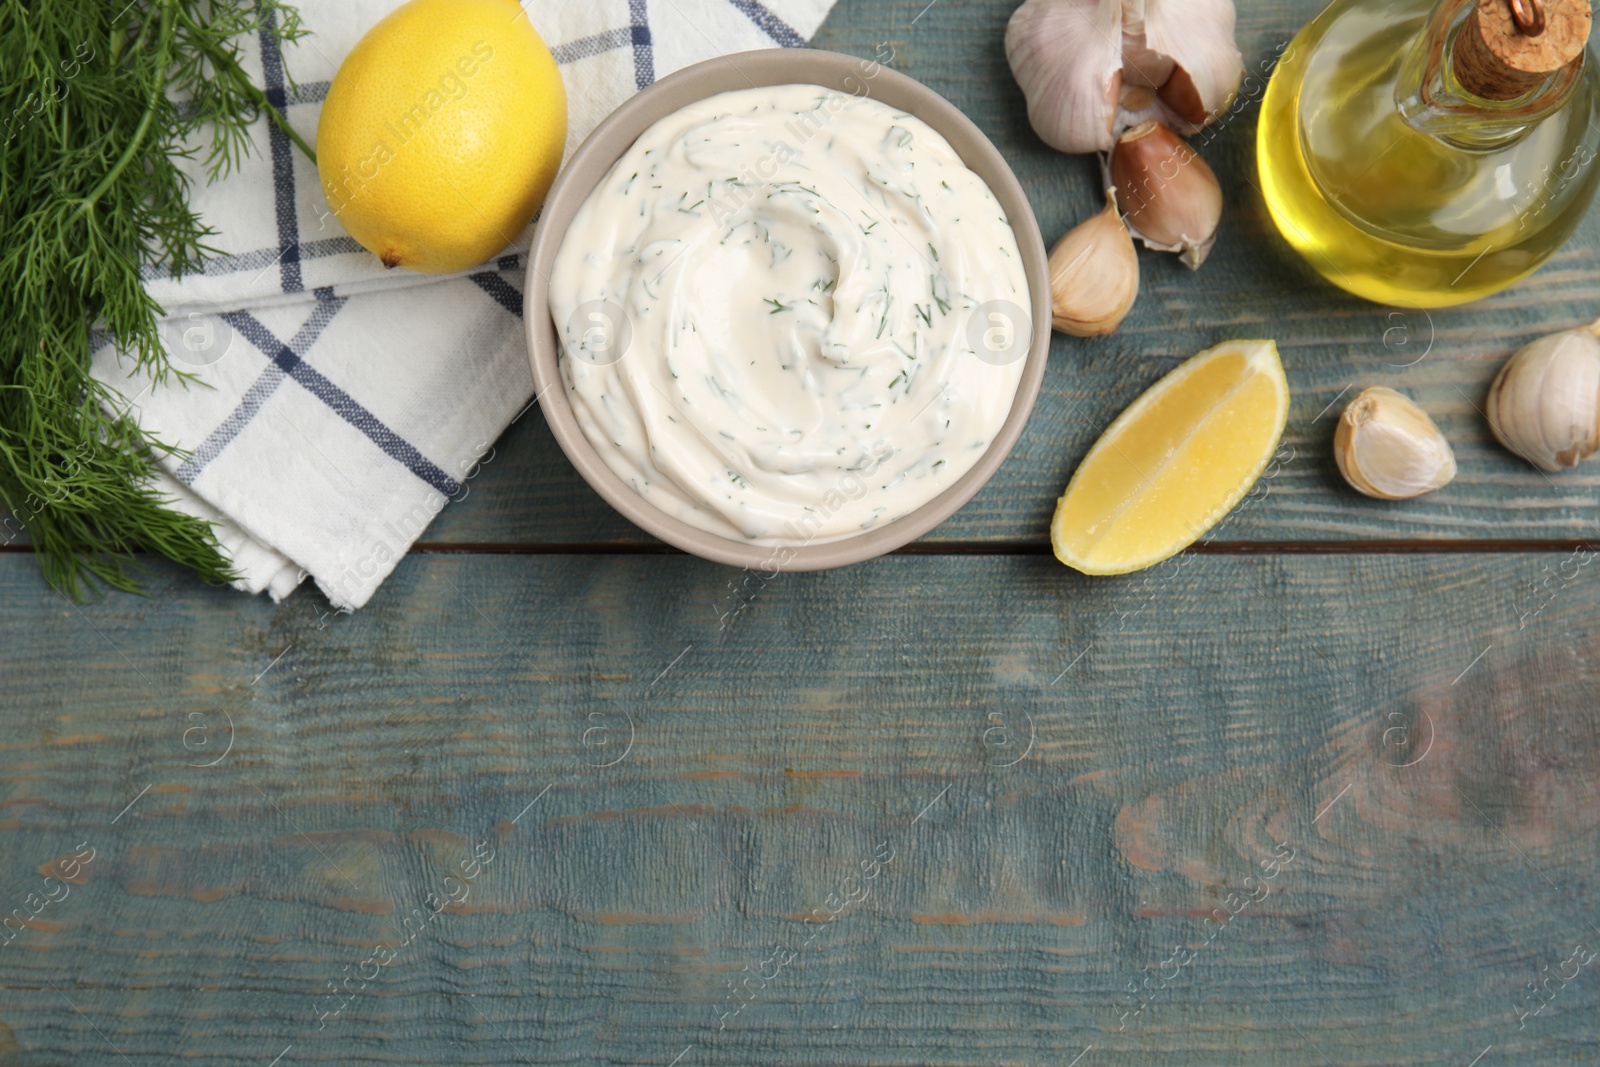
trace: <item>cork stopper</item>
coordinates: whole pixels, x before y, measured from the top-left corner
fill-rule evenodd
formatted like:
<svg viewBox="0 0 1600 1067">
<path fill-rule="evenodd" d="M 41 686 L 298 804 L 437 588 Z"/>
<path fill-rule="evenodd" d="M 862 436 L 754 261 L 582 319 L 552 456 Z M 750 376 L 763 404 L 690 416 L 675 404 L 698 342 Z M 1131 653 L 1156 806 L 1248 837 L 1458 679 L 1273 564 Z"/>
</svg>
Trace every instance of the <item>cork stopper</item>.
<svg viewBox="0 0 1600 1067">
<path fill-rule="evenodd" d="M 1476 0 L 1476 9 L 1468 15 L 1458 35 L 1453 59 L 1456 76 L 1465 90 L 1487 100 L 1511 100 L 1539 87 L 1550 75 L 1577 61 L 1586 48 L 1592 24 L 1591 0 Z"/>
</svg>

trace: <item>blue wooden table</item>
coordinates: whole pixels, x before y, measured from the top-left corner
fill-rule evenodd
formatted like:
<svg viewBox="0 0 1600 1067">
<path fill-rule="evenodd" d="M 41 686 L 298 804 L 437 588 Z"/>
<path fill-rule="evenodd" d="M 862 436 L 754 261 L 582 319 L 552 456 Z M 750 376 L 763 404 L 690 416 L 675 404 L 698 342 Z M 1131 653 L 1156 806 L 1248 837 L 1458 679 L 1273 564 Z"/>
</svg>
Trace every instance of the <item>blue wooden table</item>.
<svg viewBox="0 0 1600 1067">
<path fill-rule="evenodd" d="M 1532 336 L 1593 319 L 1600 308 L 1600 219 L 1532 281 L 1480 305 L 1431 316 L 1356 303 L 1316 281 L 1272 232 L 1253 182 L 1254 99 L 1205 149 L 1227 188 L 1228 216 L 1217 253 L 1199 275 L 1146 253 L 1142 302 L 1120 334 L 1094 343 L 1056 338 L 1044 392 L 1023 442 L 991 485 L 960 515 L 906 552 L 845 571 L 761 579 L 665 551 L 616 517 L 571 471 L 535 413 L 512 427 L 466 501 L 447 510 L 365 611 L 343 617 L 306 591 L 279 605 L 213 589 L 152 561 L 152 596 L 73 605 L 49 589 L 25 546 L 0 552 L 0 912 L 0 1067 L 199 1064 L 1115 1065 L 1593 1064 L 1600 1059 L 1600 699 L 1600 568 L 1591 567 L 1599 466 L 1547 477 L 1498 450 L 1477 410 L 1501 359 Z M 1144 575 L 1090 581 L 1050 559 L 1044 531 L 1056 494 L 1105 423 L 1180 358 L 1240 335 L 1278 338 L 1294 394 L 1284 457 L 1257 498 L 1201 549 Z M 1098 206 L 1093 163 L 1052 153 L 1033 138 L 999 46 L 1010 4 L 970 0 L 842 0 L 815 43 L 866 57 L 891 46 L 895 66 L 940 90 L 980 121 L 1015 164 L 1050 240 Z M 1455 444 L 1462 474 L 1444 492 L 1398 506 L 1360 499 L 1341 485 L 1328 452 L 1339 399 L 1373 383 L 1400 387 L 1428 409 Z M 1266 63 L 1315 9 L 1314 0 L 1243 0 L 1238 40 L 1250 64 Z"/>
</svg>

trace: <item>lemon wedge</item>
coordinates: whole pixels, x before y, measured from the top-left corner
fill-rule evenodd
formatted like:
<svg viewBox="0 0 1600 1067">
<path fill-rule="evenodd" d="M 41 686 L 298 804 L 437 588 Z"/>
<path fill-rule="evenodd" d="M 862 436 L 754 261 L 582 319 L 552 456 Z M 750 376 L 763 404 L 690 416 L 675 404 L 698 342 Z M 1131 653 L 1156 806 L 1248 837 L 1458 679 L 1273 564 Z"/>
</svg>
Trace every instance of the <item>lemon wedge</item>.
<svg viewBox="0 0 1600 1067">
<path fill-rule="evenodd" d="M 1136 400 L 1102 435 L 1079 466 L 1057 508 L 1051 530 L 1055 557 L 1070 567 L 1090 575 L 1123 574 L 1156 565 L 1189 547 L 1238 504 L 1266 468 L 1281 439 L 1288 413 L 1289 391 L 1275 341 L 1232 341 L 1204 351 L 1175 369 Z"/>
</svg>

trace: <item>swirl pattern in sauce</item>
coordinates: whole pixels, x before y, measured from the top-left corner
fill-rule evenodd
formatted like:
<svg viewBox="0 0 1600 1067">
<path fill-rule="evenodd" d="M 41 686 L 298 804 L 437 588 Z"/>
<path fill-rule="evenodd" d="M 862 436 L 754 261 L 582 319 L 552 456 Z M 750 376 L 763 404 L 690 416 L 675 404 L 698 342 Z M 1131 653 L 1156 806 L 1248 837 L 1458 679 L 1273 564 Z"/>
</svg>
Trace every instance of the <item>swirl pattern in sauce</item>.
<svg viewBox="0 0 1600 1067">
<path fill-rule="evenodd" d="M 1028 288 L 1016 237 L 991 190 L 930 125 L 874 100 L 806 84 L 724 92 L 656 122 L 623 156 L 572 219 L 549 280 L 552 316 L 563 339 L 562 374 L 580 427 L 614 472 L 660 510 L 711 533 L 765 545 L 833 541 L 901 518 L 947 489 L 980 458 L 1010 413 L 1031 335 Z"/>
</svg>

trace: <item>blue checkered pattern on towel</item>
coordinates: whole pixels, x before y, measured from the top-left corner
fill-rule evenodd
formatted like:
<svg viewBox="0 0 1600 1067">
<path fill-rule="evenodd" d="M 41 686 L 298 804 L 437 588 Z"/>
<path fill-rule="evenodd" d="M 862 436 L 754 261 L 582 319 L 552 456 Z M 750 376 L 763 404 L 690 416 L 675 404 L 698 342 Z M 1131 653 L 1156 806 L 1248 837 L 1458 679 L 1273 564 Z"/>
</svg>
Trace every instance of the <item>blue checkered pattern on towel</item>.
<svg viewBox="0 0 1600 1067">
<path fill-rule="evenodd" d="M 146 270 L 146 286 L 170 316 L 164 326 L 175 365 L 195 373 L 200 386 L 153 385 L 108 346 L 94 353 L 95 375 L 120 390 L 145 428 L 187 451 L 154 474 L 177 506 L 213 521 L 248 590 L 283 598 L 309 574 L 340 608 L 361 607 L 445 502 L 458 497 L 497 437 L 530 403 L 532 389 L 523 343 L 521 289 L 531 226 L 494 263 L 445 279 L 387 270 L 345 234 L 329 211 L 314 170 L 279 128 L 263 120 L 253 129 L 253 153 L 237 171 L 213 186 L 194 173 L 194 203 L 225 251 L 201 273 L 175 281 L 164 268 Z M 561 66 L 569 97 L 569 152 L 615 106 L 665 73 L 713 56 L 754 48 L 803 46 L 834 0 L 524 0 L 525 8 Z M 263 37 L 247 55 L 247 68 L 295 128 L 310 139 L 337 64 L 362 33 L 402 0 L 302 0 L 299 10 L 312 35 L 283 54 Z"/>
</svg>

